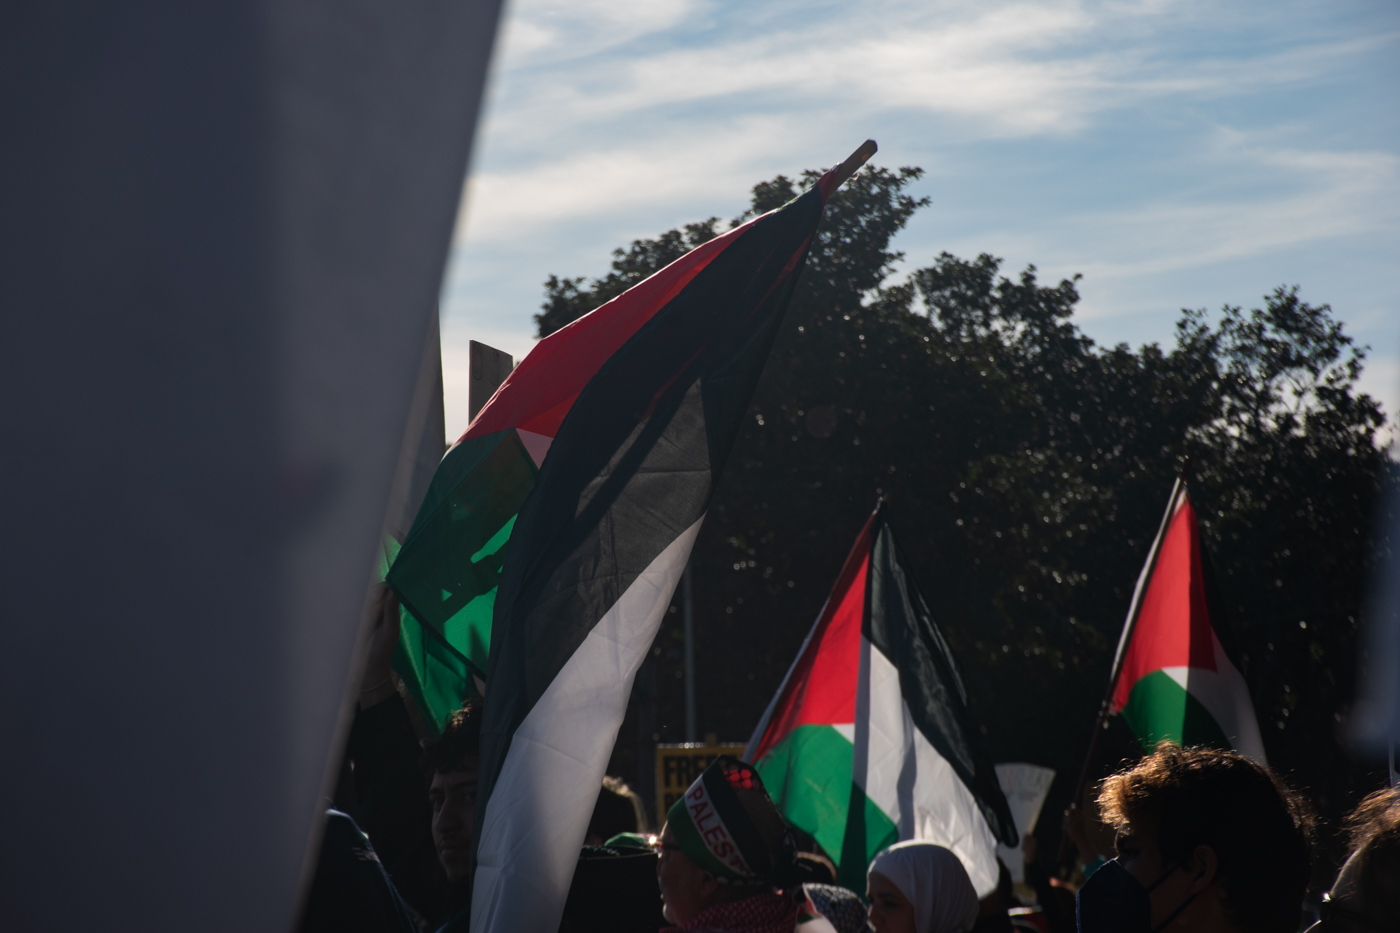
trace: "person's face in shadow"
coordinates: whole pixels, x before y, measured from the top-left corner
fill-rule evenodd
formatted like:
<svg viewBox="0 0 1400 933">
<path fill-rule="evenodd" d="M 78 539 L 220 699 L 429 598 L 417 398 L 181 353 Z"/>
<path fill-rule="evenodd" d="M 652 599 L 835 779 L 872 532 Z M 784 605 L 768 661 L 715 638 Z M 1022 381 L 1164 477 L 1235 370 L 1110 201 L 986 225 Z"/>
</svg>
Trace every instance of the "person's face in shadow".
<svg viewBox="0 0 1400 933">
<path fill-rule="evenodd" d="M 470 880 L 471 843 L 478 785 L 478 761 L 474 756 L 461 760 L 458 770 L 434 773 L 429 793 L 433 813 L 432 832 L 437 855 L 449 882 L 455 885 Z"/>
<path fill-rule="evenodd" d="M 719 896 L 719 883 L 697 863 L 680 850 L 668 824 L 663 830 L 659 843 L 660 855 L 657 874 L 664 904 L 664 917 L 671 924 L 684 925 L 706 908 L 716 902 Z"/>
<path fill-rule="evenodd" d="M 1171 929 L 1212 930 L 1232 929 L 1223 910 L 1224 883 L 1218 879 L 1218 861 L 1214 850 L 1209 845 L 1199 844 L 1185 861 L 1170 862 L 1163 857 L 1159 845 L 1158 826 L 1152 823 L 1130 821 L 1126 829 L 1118 833 L 1115 842 L 1118 863 L 1148 891 L 1152 929 L 1156 929 L 1170 922 Z"/>
<path fill-rule="evenodd" d="M 867 889 L 868 910 L 867 914 L 871 926 L 876 933 L 915 933 L 916 929 L 913 905 L 892 881 L 877 871 L 869 875 Z"/>
</svg>

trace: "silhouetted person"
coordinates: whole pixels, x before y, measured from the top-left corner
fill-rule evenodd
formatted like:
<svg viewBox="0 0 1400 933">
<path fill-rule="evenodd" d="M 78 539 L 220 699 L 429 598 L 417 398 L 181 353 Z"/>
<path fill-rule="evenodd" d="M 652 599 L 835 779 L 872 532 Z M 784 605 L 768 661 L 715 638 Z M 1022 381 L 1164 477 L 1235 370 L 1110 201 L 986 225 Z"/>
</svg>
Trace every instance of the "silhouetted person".
<svg viewBox="0 0 1400 933">
<path fill-rule="evenodd" d="M 1310 873 L 1309 844 L 1310 815 L 1301 800 L 1266 769 L 1236 753 L 1207 748 L 1182 748 L 1166 743 L 1134 767 L 1106 778 L 1098 800 L 1103 819 L 1116 830 L 1117 858 L 1106 863 L 1084 884 L 1077 897 L 1081 933 L 1105 931 L 1189 930 L 1204 933 L 1295 933 L 1299 927 L 1303 897 Z"/>
<path fill-rule="evenodd" d="M 440 735 L 420 746 L 394 682 L 390 664 L 399 636 L 399 605 L 385 588 L 378 622 L 372 633 L 357 715 L 349 740 L 360 823 L 402 898 L 425 920 L 428 930 L 466 931 L 471 896 L 470 851 L 477 790 L 481 715 L 480 700 L 471 700 L 452 716 Z"/>
</svg>

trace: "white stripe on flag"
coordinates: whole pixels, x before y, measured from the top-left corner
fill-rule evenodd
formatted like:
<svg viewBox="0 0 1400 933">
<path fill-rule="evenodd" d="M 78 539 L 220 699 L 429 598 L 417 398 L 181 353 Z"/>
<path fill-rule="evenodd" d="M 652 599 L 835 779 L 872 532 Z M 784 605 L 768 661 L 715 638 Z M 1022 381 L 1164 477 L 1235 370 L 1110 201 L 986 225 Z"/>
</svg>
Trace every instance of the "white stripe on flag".
<svg viewBox="0 0 1400 933">
<path fill-rule="evenodd" d="M 913 838 L 914 825 L 912 804 L 916 762 L 912 754 L 914 728 L 901 694 L 898 669 L 862 635 L 856 710 L 853 779 L 898 828 L 901 841 Z"/>
<path fill-rule="evenodd" d="M 854 764 L 854 777 L 870 801 L 880 808 L 898 828 L 900 840 L 918 839 L 936 843 L 953 851 L 962 862 L 980 899 L 996 890 L 999 872 L 996 859 L 996 840 L 973 795 L 949 764 L 915 726 L 899 686 L 899 672 L 893 663 L 863 637 L 861 642 L 860 687 L 857 698 Z"/>
<path fill-rule="evenodd" d="M 624 713 L 634 677 L 652 642 L 682 573 L 703 519 L 703 515 L 655 558 L 590 632 L 516 730 L 483 820 L 474 885 L 470 930 L 478 933 L 557 929 L 579 854 Z"/>
</svg>

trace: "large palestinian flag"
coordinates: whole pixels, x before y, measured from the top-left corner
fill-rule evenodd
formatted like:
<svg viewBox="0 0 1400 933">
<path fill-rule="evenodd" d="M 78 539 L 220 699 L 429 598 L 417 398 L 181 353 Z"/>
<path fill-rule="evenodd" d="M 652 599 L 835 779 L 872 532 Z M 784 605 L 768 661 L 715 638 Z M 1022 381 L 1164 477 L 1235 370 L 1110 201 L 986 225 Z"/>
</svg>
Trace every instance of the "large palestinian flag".
<svg viewBox="0 0 1400 933">
<path fill-rule="evenodd" d="M 772 225 L 764 215 L 707 242 L 614 299 L 540 341 L 509 376 L 443 458 L 415 520 L 386 577 L 406 612 L 394 668 L 437 729 L 464 699 L 475 694 L 474 681 L 484 681 L 490 652 L 492 621 L 505 547 L 527 495 L 535 488 L 540 467 L 580 394 L 602 367 L 655 316 L 678 301 L 695 302 L 693 282 L 723 257 L 729 257 L 715 268 L 725 270 L 738 254 L 730 252 L 747 239 L 746 251 L 753 248 L 750 233 Z"/>
<path fill-rule="evenodd" d="M 659 282 L 644 283 L 621 298 L 643 322 L 580 389 L 553 392 L 554 407 L 537 409 L 524 398 L 508 410 L 508 382 L 491 403 L 509 411 L 541 411 L 537 419 L 500 421 L 552 439 L 534 486 L 516 517 L 495 603 L 486 681 L 471 925 L 473 933 L 557 929 L 573 871 L 637 670 L 652 642 L 684 567 L 811 244 L 828 195 L 855 166 L 850 160 L 798 198 L 679 260 Z"/>
<path fill-rule="evenodd" d="M 1148 751 L 1162 741 L 1233 749 L 1265 765 L 1264 749 L 1247 686 L 1223 639 L 1223 610 L 1209 561 L 1203 549 L 1196 516 L 1182 479 L 1176 481 L 1163 522 L 1138 580 L 1115 660 L 1109 711 L 1121 715 Z"/>
<path fill-rule="evenodd" d="M 998 877 L 996 842 L 1017 845 L 1017 831 L 991 761 L 981 749 L 957 663 L 914 582 L 880 506 L 862 529 L 829 597 L 789 673 L 751 739 L 745 757 L 755 762 L 766 787 L 788 820 L 813 835 L 837 865 L 840 884 L 863 891 L 866 868 L 879 849 L 901 840 L 922 839 L 939 843 L 957 853 L 981 898 L 995 890 Z"/>
</svg>

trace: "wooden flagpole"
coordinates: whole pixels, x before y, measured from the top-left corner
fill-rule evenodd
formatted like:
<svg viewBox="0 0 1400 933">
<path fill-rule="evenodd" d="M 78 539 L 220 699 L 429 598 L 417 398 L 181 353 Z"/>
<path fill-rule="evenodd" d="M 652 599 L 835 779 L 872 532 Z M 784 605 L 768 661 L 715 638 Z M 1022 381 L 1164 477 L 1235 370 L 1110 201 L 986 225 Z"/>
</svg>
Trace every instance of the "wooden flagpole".
<svg viewBox="0 0 1400 933">
<path fill-rule="evenodd" d="M 878 144 L 872 139 L 867 139 L 835 169 L 835 183 L 832 190 L 841 186 L 878 151 Z"/>
</svg>

